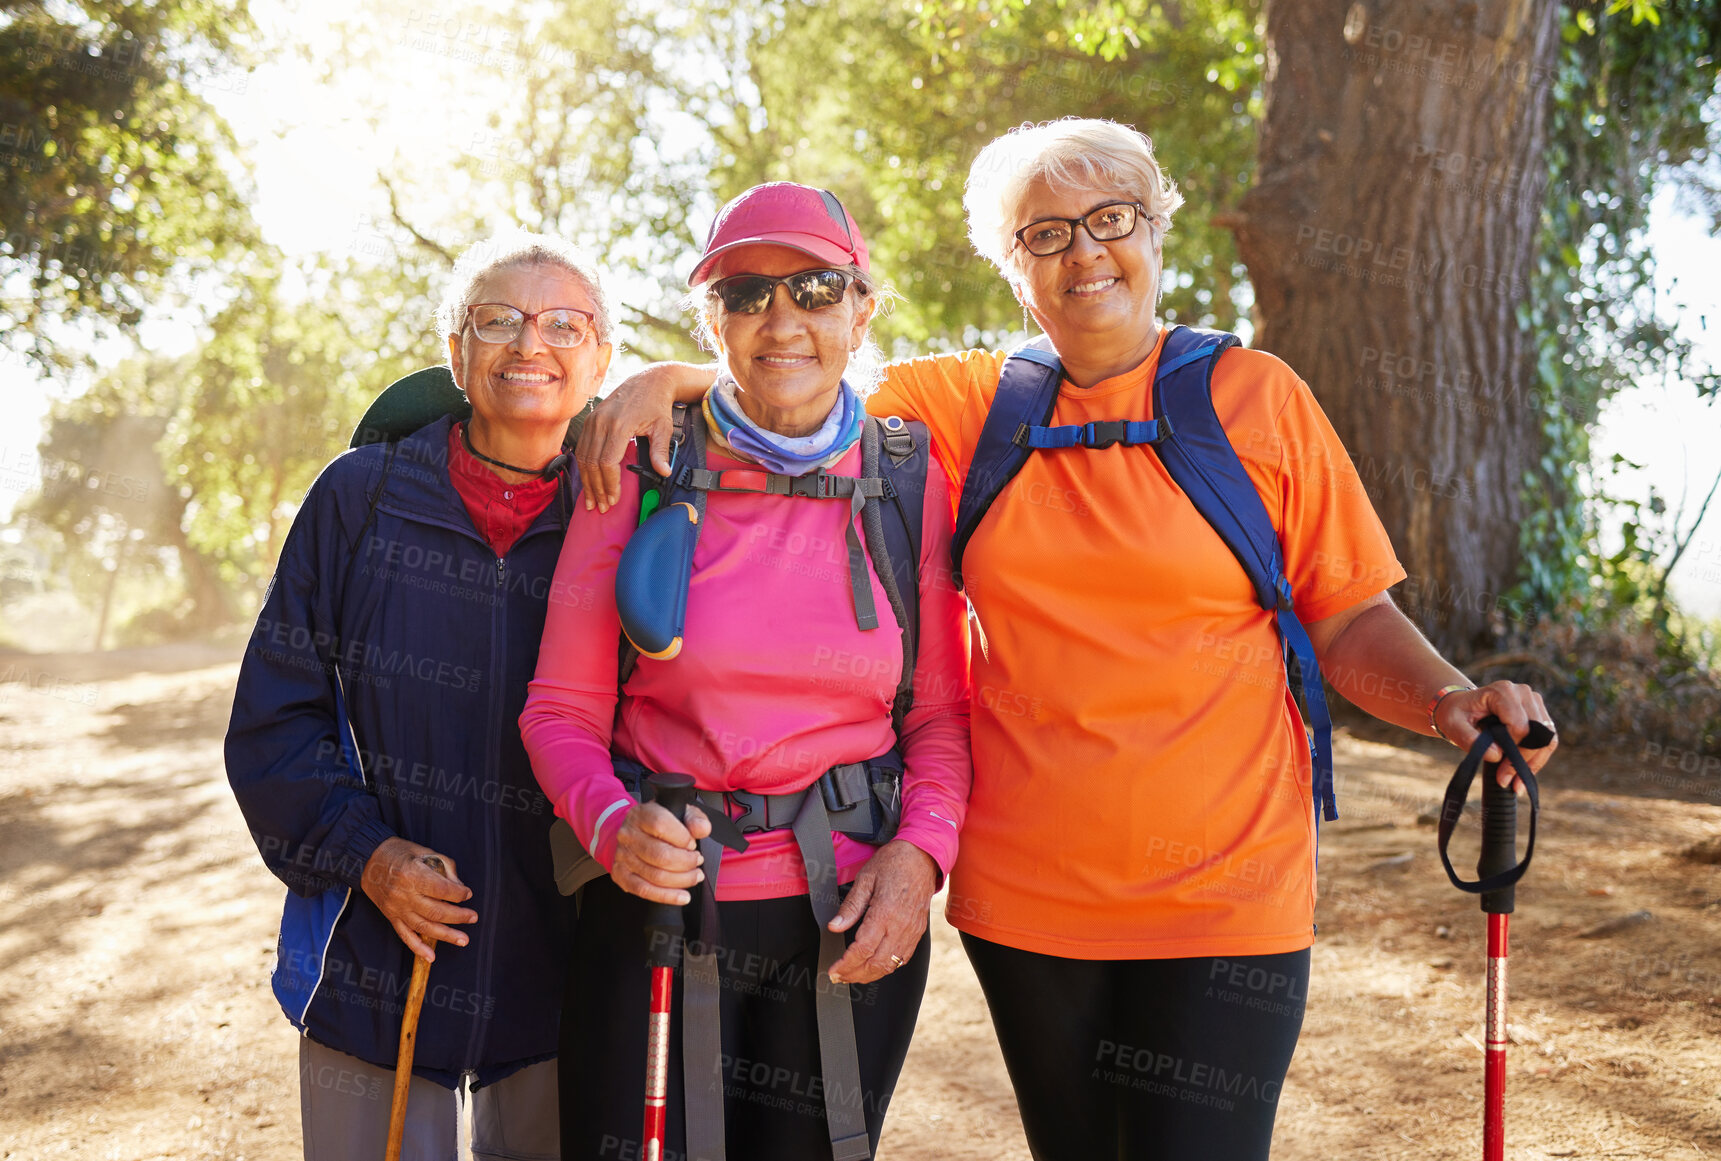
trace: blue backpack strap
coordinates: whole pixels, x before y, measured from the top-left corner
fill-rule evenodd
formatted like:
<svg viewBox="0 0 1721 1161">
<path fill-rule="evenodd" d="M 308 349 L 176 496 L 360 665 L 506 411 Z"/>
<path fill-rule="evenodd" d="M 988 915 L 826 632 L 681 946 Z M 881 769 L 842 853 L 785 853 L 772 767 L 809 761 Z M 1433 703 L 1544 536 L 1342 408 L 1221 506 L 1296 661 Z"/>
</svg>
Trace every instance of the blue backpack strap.
<svg viewBox="0 0 1721 1161">
<path fill-rule="evenodd" d="M 1121 444 L 1127 446 L 1156 445 L 1170 434 L 1170 422 L 1161 417 L 1150 421 L 1097 421 L 1079 425 L 1051 426 L 1024 426 L 1018 429 L 1015 440 L 1019 445 L 1033 450 L 1073 448 L 1079 446 L 1098 450 Z"/>
<path fill-rule="evenodd" d="M 1234 334 L 1177 326 L 1166 337 L 1154 386 L 1154 415 L 1171 423 L 1169 436 L 1154 446 L 1169 474 L 1230 549 L 1247 574 L 1261 607 L 1274 612 L 1290 681 L 1300 686 L 1313 731 L 1314 792 L 1326 821 L 1337 819 L 1333 782 L 1331 723 L 1313 643 L 1294 612 L 1291 586 L 1284 572 L 1282 549 L 1276 528 L 1215 412 L 1211 397 L 1211 375 L 1221 353 L 1239 343 Z"/>
<path fill-rule="evenodd" d="M 925 425 L 890 416 L 879 420 L 882 447 L 877 466 L 880 475 L 890 484 L 887 494 L 879 503 L 884 560 L 868 540 L 875 570 L 888 570 L 897 590 L 892 602 L 904 624 L 904 652 L 903 671 L 893 703 L 892 718 L 900 742 L 902 723 L 914 700 L 913 676 L 917 659 L 920 630 L 919 603 L 919 564 L 923 535 L 926 479 L 930 464 L 930 439 Z"/>
<path fill-rule="evenodd" d="M 962 586 L 962 561 L 969 540 L 994 501 L 1022 467 L 1033 448 L 1017 439 L 1019 432 L 1045 424 L 1055 408 L 1062 378 L 1061 363 L 1054 352 L 1030 343 L 1011 353 L 1004 362 L 996 395 L 989 410 L 963 484 L 953 536 L 951 553 L 955 584 Z"/>
</svg>

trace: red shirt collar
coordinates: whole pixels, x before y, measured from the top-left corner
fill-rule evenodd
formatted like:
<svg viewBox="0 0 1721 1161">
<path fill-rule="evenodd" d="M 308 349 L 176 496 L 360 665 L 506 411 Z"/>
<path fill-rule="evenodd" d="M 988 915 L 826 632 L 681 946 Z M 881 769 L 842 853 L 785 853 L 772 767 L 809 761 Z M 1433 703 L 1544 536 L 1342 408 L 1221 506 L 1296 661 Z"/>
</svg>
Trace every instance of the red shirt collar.
<svg viewBox="0 0 1721 1161">
<path fill-rule="evenodd" d="M 505 480 L 466 450 L 461 434 L 463 423 L 455 423 L 449 430 L 449 476 L 474 525 L 498 558 L 503 557 L 554 497 L 561 483 L 560 477 L 513 482 Z"/>
</svg>

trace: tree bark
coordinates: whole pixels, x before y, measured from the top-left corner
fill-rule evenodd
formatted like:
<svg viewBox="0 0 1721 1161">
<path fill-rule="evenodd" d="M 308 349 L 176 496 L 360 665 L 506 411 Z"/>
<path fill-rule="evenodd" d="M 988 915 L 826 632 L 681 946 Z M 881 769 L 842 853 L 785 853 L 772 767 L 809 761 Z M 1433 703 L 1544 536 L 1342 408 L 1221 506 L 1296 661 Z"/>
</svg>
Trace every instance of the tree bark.
<svg viewBox="0 0 1721 1161">
<path fill-rule="evenodd" d="M 1527 300 L 1547 171 L 1543 158 L 1553 77 L 1559 51 L 1559 6 L 1550 0 L 1271 0 L 1267 14 L 1266 104 L 1256 185 L 1246 194 L 1234 227 L 1258 300 L 1255 346 L 1281 356 L 1309 383 L 1345 444 L 1410 578 L 1397 591 L 1399 602 L 1442 651 L 1462 657 L 1490 644 L 1502 626 L 1501 594 L 1518 580 L 1526 471 L 1539 464 L 1545 444 L 1531 389 L 1535 347 L 1517 323 L 1517 308 Z"/>
</svg>

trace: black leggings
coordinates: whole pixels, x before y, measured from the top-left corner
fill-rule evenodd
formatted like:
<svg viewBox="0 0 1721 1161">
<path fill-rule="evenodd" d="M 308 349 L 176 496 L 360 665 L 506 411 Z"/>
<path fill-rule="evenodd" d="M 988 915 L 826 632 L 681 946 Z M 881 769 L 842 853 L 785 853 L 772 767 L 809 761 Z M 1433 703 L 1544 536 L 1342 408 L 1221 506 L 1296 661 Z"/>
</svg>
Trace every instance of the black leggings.
<svg viewBox="0 0 1721 1161">
<path fill-rule="evenodd" d="M 961 938 L 987 999 L 1035 1161 L 1171 1161 L 1255 1161 L 1268 1157 L 1278 1097 L 1300 1032 L 1309 975 L 1309 950 L 1273 955 L 1118 961 L 1069 959 L 1014 949 L 965 934 Z"/>
<path fill-rule="evenodd" d="M 823 1102 L 815 1003 L 819 935 L 808 898 L 801 897 L 718 903 L 723 941 L 718 953 L 727 1156 L 738 1161 L 798 1161 L 831 1155 Z M 559 1061 L 562 1161 L 634 1161 L 640 1156 L 649 986 L 644 901 L 623 892 L 607 876 L 585 886 L 563 1006 Z M 868 1136 L 875 1153 L 888 1105 L 909 1045 L 927 979 L 931 941 L 928 933 L 903 968 L 869 985 L 850 985 Z M 665 1157 L 675 1161 L 686 1156 L 680 1025 L 683 984 L 677 974 L 671 1036 Z"/>
</svg>

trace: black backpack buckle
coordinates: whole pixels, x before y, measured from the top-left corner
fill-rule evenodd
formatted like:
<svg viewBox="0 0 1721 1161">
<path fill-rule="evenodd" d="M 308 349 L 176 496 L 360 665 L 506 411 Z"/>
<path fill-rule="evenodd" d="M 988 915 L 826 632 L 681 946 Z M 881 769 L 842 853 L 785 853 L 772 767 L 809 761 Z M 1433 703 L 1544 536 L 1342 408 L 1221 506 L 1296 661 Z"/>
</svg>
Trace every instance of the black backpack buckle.
<svg viewBox="0 0 1721 1161">
<path fill-rule="evenodd" d="M 1097 421 L 1086 424 L 1084 443 L 1091 449 L 1104 450 L 1126 440 L 1128 436 L 1128 421 L 1114 420 L 1112 421 Z"/>
<path fill-rule="evenodd" d="M 789 478 L 787 493 L 790 497 L 820 499 L 830 497 L 828 477 L 824 469 L 820 469 L 813 474 Z"/>
</svg>

